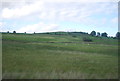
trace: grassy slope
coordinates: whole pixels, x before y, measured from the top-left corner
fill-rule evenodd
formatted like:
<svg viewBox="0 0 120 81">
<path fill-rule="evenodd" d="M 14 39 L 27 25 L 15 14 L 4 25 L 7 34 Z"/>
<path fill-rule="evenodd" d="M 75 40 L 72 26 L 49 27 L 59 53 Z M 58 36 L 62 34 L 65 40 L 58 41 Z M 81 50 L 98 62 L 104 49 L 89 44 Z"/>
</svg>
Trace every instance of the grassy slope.
<svg viewBox="0 0 120 81">
<path fill-rule="evenodd" d="M 81 38 L 88 35 L 83 35 L 75 37 L 73 37 L 70 35 L 59 36 L 55 35 L 45 35 L 41 34 L 29 35 L 21 35 L 15 34 L 17 35 L 11 34 L 3 34 L 3 78 L 50 78 L 54 79 L 57 78 L 117 78 L 118 66 L 118 55 L 117 51 L 118 49 L 117 44 L 117 40 L 113 39 L 104 38 L 90 37 L 94 42 L 96 44 L 90 44 L 84 43 Z M 46 42 L 57 42 L 55 43 L 42 43 L 43 41 Z M 62 42 L 75 42 L 73 43 L 60 43 Z"/>
</svg>

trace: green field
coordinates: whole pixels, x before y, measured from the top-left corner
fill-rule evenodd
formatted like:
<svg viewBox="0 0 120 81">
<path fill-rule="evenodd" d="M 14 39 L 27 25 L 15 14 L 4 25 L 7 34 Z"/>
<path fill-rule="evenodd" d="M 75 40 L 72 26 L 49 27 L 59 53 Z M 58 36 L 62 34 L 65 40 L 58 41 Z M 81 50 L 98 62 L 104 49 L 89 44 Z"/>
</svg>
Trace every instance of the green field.
<svg viewBox="0 0 120 81">
<path fill-rule="evenodd" d="M 104 37 L 96 37 L 82 34 L 74 36 L 68 34 L 64 35 L 41 34 L 2 34 L 2 72 L 3 78 L 10 79 L 117 79 L 118 77 L 118 43 L 117 39 L 108 38 Z M 92 42 L 85 42 L 83 41 L 83 37 L 88 37 L 94 41 Z"/>
</svg>

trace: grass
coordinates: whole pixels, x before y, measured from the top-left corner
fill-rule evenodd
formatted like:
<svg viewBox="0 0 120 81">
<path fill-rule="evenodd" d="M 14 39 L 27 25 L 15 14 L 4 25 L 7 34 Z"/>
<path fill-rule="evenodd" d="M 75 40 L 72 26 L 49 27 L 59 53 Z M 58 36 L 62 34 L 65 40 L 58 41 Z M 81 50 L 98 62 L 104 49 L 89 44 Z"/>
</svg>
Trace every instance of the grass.
<svg viewBox="0 0 120 81">
<path fill-rule="evenodd" d="M 29 78 L 34 79 L 80 79 L 114 79 L 118 78 L 118 51 L 117 40 L 115 39 L 102 38 L 93 37 L 89 37 L 95 42 L 89 44 L 82 41 L 82 36 L 73 37 L 69 35 L 60 36 L 54 35 L 42 35 L 44 34 L 37 35 L 39 34 L 33 35 L 25 35 L 19 34 L 21 35 L 15 34 L 3 34 L 3 50 L 2 48 L 3 53 L 2 57 L 3 61 L 3 78 L 7 78 L 7 79 L 11 78 L 16 79 L 25 79 Z M 73 43 L 61 43 L 63 42 L 75 42 Z M 105 41 L 109 41 L 108 40 L 111 42 L 110 44 Z M 55 42 L 53 43 L 48 43 L 50 42 Z M 46 43 L 41 43 L 44 42 Z"/>
</svg>

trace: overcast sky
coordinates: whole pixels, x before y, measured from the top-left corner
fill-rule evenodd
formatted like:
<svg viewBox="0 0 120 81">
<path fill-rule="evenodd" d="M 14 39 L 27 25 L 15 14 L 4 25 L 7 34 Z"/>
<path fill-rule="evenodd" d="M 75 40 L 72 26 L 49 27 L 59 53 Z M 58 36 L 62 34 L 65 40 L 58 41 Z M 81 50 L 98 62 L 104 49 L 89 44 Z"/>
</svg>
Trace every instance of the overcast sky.
<svg viewBox="0 0 120 81">
<path fill-rule="evenodd" d="M 94 30 L 97 32 L 104 33 L 102 32 L 107 32 L 109 36 L 115 36 L 115 35 L 118 30 L 118 4 L 117 0 L 116 1 L 108 0 L 104 0 L 104 2 L 99 0 L 95 2 L 89 2 L 88 0 L 82 1 L 83 0 L 77 1 L 73 0 L 64 2 L 66 1 L 62 0 L 63 1 L 56 1 L 38 0 L 11 0 L 13 1 L 9 0 L 8 1 L 4 0 L 5 1 L 1 1 L 0 12 L 0 27 L 2 27 L 2 31 L 7 32 L 5 31 L 9 31 L 11 32 L 15 30 L 17 32 L 25 32 L 29 33 L 38 32 L 44 32 L 63 31 L 78 31 L 87 32 L 89 33 Z"/>
</svg>

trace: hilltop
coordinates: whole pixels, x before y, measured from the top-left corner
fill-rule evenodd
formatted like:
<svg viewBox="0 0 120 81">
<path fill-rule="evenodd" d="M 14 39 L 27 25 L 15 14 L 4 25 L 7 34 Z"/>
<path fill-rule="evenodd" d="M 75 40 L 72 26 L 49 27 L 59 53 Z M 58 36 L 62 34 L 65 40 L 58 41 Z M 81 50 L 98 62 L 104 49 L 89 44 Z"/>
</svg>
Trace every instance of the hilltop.
<svg viewBox="0 0 120 81">
<path fill-rule="evenodd" d="M 70 43 L 84 43 L 99 44 L 108 44 L 113 45 L 113 44 L 117 45 L 118 44 L 118 40 L 116 38 L 110 37 L 109 37 L 93 36 L 87 33 L 83 32 L 49 32 L 45 33 L 35 33 L 31 34 L 27 33 L 14 33 L 16 34 L 12 33 L 5 33 L 1 34 L 3 35 L 3 41 L 5 37 L 5 41 L 7 39 L 14 41 L 29 42 L 27 41 L 32 42 L 44 42 L 42 43 L 46 42 L 49 42 L 54 43 L 61 42 L 65 43 L 63 42 Z"/>
</svg>

